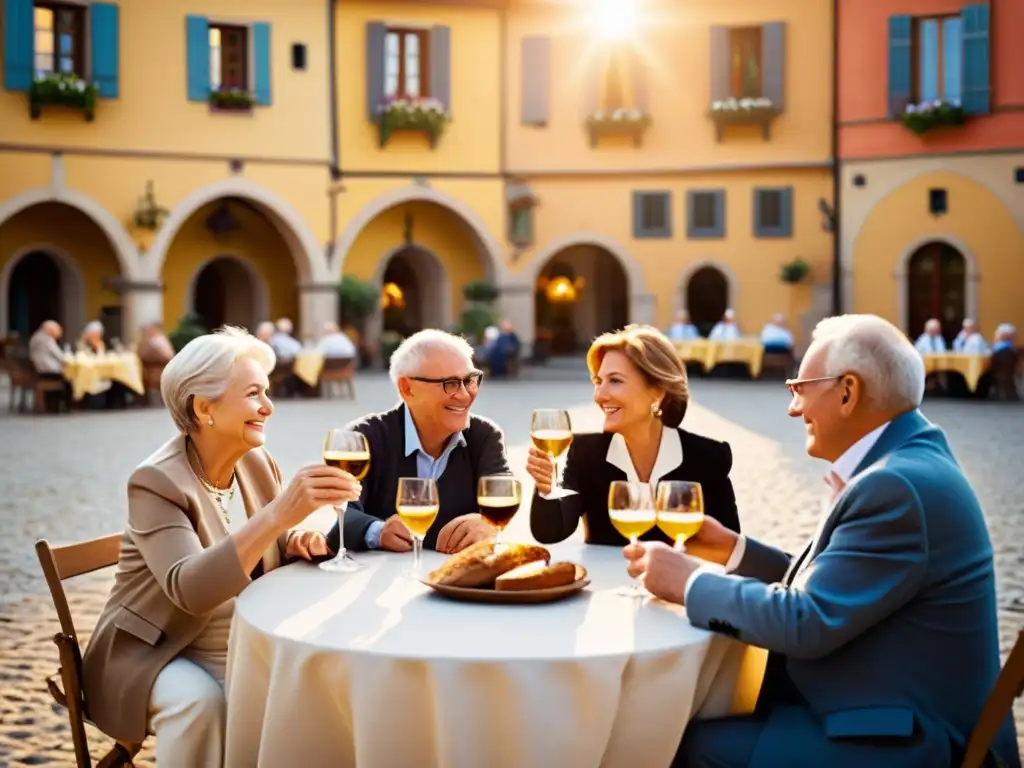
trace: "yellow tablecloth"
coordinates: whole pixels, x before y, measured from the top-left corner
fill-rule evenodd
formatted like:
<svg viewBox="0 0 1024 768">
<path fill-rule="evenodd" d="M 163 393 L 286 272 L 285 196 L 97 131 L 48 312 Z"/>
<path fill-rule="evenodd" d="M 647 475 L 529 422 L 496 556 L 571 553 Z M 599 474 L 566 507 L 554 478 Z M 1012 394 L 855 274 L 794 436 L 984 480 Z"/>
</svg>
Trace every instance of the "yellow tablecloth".
<svg viewBox="0 0 1024 768">
<path fill-rule="evenodd" d="M 990 364 L 990 356 L 986 355 L 946 352 L 944 353 L 927 353 L 921 354 L 925 364 L 926 374 L 949 372 L 955 372 L 961 374 L 972 392 L 976 390 L 981 376 L 986 372 Z"/>
<path fill-rule="evenodd" d="M 756 338 L 742 338 L 735 341 L 713 341 L 706 339 L 676 342 L 676 348 L 681 360 L 685 362 L 696 362 L 702 364 L 708 372 L 720 363 L 739 363 L 747 365 L 753 378 L 760 377 L 763 363 L 764 349 L 760 340 Z"/>
<path fill-rule="evenodd" d="M 324 354 L 318 350 L 306 350 L 304 349 L 297 354 L 294 360 L 293 367 L 294 374 L 302 381 L 312 387 L 317 386 L 324 364 Z"/>
<path fill-rule="evenodd" d="M 141 396 L 145 392 L 142 380 L 142 365 L 137 355 L 131 352 L 122 353 L 106 353 L 102 355 L 92 355 L 85 353 L 76 354 L 65 362 L 64 377 L 71 383 L 74 401 L 81 400 L 85 395 L 103 391 L 108 387 L 103 386 L 104 381 L 114 381 L 122 384 Z"/>
</svg>

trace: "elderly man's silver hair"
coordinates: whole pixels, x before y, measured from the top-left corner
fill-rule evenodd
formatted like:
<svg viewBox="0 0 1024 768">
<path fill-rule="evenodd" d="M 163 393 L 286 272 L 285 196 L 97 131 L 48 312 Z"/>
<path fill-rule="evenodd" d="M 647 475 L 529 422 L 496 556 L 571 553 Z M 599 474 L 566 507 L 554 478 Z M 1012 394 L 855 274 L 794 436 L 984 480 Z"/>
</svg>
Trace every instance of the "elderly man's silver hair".
<svg viewBox="0 0 1024 768">
<path fill-rule="evenodd" d="M 399 378 L 418 375 L 426 359 L 433 353 L 447 351 L 453 352 L 463 357 L 468 366 L 472 366 L 473 354 L 472 346 L 462 337 L 438 329 L 426 329 L 413 334 L 404 340 L 391 356 L 389 372 L 391 380 L 397 384 Z"/>
<path fill-rule="evenodd" d="M 826 348 L 826 376 L 839 376 L 849 373 L 856 373 L 863 381 L 868 401 L 877 409 L 887 411 L 920 406 L 922 402 L 925 384 L 925 371 L 922 357 L 902 332 L 888 321 L 873 315 L 850 314 L 825 319 L 818 323 L 813 332 L 812 345 Z"/>
</svg>

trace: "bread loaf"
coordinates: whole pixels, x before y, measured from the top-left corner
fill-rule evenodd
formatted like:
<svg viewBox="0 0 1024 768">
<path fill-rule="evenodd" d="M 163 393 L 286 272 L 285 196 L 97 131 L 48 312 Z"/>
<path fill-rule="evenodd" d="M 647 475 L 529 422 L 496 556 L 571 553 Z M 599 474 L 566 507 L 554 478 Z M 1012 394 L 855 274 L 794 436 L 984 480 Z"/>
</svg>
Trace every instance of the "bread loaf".
<svg viewBox="0 0 1024 768">
<path fill-rule="evenodd" d="M 527 563 L 538 561 L 545 563 L 550 562 L 550 552 L 542 546 L 527 544 L 498 544 L 495 551 L 495 543 L 491 538 L 476 543 L 449 558 L 438 568 L 428 575 L 428 581 L 435 584 L 470 588 L 483 586 L 492 584 L 498 576 Z"/>
<path fill-rule="evenodd" d="M 576 573 L 576 567 L 573 563 L 563 562 L 549 564 L 539 561 L 520 566 L 497 577 L 495 581 L 495 589 L 501 591 L 515 591 L 545 589 L 570 585 L 575 581 Z"/>
</svg>

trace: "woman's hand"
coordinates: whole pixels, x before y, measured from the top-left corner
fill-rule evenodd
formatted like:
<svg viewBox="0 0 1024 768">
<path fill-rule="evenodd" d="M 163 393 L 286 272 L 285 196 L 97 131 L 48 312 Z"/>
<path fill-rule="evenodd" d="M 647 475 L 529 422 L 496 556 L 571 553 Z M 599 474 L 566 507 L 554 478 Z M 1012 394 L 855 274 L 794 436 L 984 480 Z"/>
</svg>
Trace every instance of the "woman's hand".
<svg viewBox="0 0 1024 768">
<path fill-rule="evenodd" d="M 363 486 L 350 474 L 342 470 L 318 463 L 299 470 L 289 484 L 273 503 L 273 512 L 283 527 L 289 528 L 301 522 L 313 512 L 325 506 L 341 504 L 345 502 L 359 500 Z"/>
<path fill-rule="evenodd" d="M 317 557 L 326 556 L 331 554 L 324 534 L 318 531 L 296 530 L 288 536 L 285 554 L 286 559 L 298 559 L 311 560 Z"/>
<path fill-rule="evenodd" d="M 535 482 L 536 489 L 545 496 L 551 492 L 554 478 L 555 463 L 549 454 L 532 445 L 529 450 L 526 469 Z"/>
</svg>

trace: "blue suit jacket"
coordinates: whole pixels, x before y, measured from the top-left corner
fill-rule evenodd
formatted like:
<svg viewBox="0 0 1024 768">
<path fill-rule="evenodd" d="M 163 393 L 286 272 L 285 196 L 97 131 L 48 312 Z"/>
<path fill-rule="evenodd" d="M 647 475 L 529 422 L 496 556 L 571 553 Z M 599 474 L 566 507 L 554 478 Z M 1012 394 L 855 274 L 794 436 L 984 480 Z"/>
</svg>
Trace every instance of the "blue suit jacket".
<svg viewBox="0 0 1024 768">
<path fill-rule="evenodd" d="M 891 421 L 831 508 L 816 538 L 796 558 L 749 538 L 743 560 L 733 575 L 701 574 L 691 585 L 686 606 L 690 621 L 784 656 L 788 675 L 810 709 L 772 708 L 750 764 L 751 768 L 780 765 L 836 768 L 950 766 L 972 731 L 1000 669 L 992 547 L 979 503 L 950 449 L 943 432 L 915 409 Z M 994 750 L 1014 768 L 1021 766 L 1011 716 L 996 739 Z"/>
</svg>

